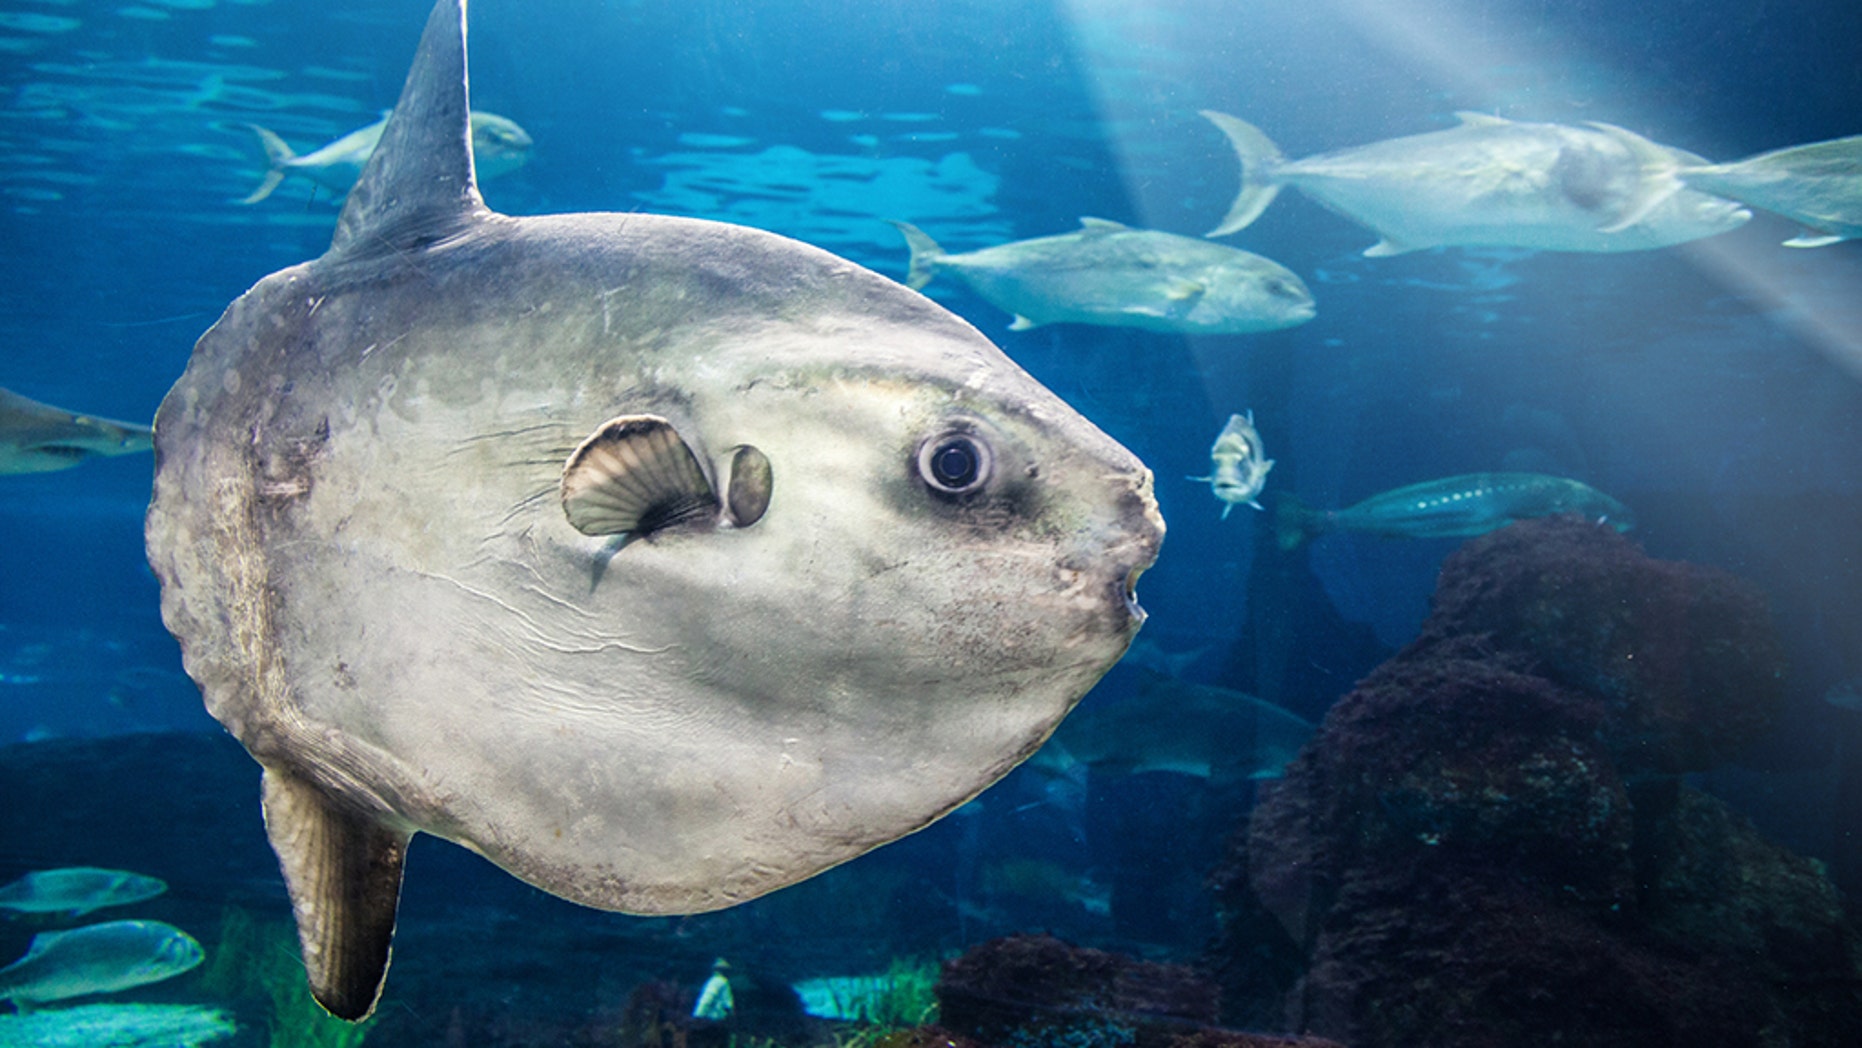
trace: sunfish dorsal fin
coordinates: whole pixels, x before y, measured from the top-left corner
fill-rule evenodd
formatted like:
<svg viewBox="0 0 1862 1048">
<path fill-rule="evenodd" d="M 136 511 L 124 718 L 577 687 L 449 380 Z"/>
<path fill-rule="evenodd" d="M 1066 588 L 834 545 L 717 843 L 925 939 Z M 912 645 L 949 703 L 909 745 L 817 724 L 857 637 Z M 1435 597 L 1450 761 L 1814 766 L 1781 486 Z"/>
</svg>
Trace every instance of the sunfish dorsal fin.
<svg viewBox="0 0 1862 1048">
<path fill-rule="evenodd" d="M 719 511 L 719 497 L 690 447 L 666 419 L 650 415 L 620 416 L 602 425 L 569 456 L 561 481 L 561 502 L 570 524 L 587 535 L 644 534 Z"/>
<path fill-rule="evenodd" d="M 1081 228 L 1080 233 L 1084 235 L 1106 235 L 1115 233 L 1131 231 L 1130 227 L 1122 223 L 1101 218 L 1084 216 L 1080 218 Z"/>
<path fill-rule="evenodd" d="M 405 250 L 448 236 L 487 211 L 476 188 L 471 150 L 466 55 L 465 0 L 440 0 L 433 8 L 400 98 L 364 171 L 348 197 L 329 250 L 334 256 Z"/>
</svg>

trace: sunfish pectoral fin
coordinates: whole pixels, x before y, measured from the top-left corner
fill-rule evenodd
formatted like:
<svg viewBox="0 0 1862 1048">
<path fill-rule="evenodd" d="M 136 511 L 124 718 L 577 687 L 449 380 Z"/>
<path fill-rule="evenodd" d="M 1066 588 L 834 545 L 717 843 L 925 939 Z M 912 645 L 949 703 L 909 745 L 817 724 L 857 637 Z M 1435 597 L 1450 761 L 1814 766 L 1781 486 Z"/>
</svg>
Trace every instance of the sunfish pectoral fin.
<svg viewBox="0 0 1862 1048">
<path fill-rule="evenodd" d="M 1808 230 L 1783 242 L 1783 246 L 1798 248 L 1812 248 L 1826 246 L 1840 242 L 1846 238 L 1839 235 Z"/>
<path fill-rule="evenodd" d="M 666 418 L 650 415 L 619 416 L 603 424 L 570 455 L 561 479 L 561 501 L 570 525 L 590 536 L 639 535 L 717 513 L 719 498 L 695 454 Z M 745 514 L 754 507 L 754 493 L 745 496 Z M 767 490 L 761 497 L 766 508 Z M 755 485 L 746 479 L 747 490 Z"/>
<path fill-rule="evenodd" d="M 405 855 L 410 834 L 388 828 L 370 816 L 336 803 L 325 792 L 286 772 L 268 767 L 263 776 L 262 800 L 267 833 L 282 868 L 295 915 L 306 972 L 313 996 L 331 1015 L 357 1022 L 374 1010 L 388 966 Z"/>
</svg>

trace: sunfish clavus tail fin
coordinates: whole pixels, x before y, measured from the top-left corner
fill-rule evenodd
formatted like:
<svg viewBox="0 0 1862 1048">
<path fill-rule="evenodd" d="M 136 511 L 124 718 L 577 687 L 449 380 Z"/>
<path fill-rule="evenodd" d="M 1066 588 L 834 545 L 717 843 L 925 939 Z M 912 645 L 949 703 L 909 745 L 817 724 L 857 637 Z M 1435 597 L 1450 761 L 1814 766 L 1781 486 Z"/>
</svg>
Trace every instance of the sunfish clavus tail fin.
<svg viewBox="0 0 1862 1048">
<path fill-rule="evenodd" d="M 389 829 L 366 815 L 341 806 L 317 788 L 292 775 L 268 768 L 263 775 L 263 806 L 267 834 L 280 861 L 291 899 L 312 996 L 331 1014 L 348 1021 L 360 1021 L 374 1009 L 388 967 L 408 834 Z"/>
<path fill-rule="evenodd" d="M 489 213 L 476 187 L 472 156 L 466 57 L 465 0 L 439 0 L 433 9 L 401 95 L 360 178 L 348 196 L 327 257 L 363 256 L 416 249 L 455 234 Z"/>
<path fill-rule="evenodd" d="M 906 286 L 914 290 L 922 289 L 933 277 L 937 263 L 946 255 L 936 241 L 917 227 L 907 222 L 888 220 L 905 237 L 910 253 L 908 272 L 905 282 Z"/>
<path fill-rule="evenodd" d="M 1240 230 L 1253 223 L 1278 194 L 1280 187 L 1271 177 L 1273 168 L 1285 159 L 1277 145 L 1255 126 L 1231 115 L 1203 109 L 1200 113 L 1227 136 L 1239 159 L 1241 168 L 1241 187 L 1229 211 L 1218 226 L 1204 235 L 1210 237 L 1224 236 Z"/>
<path fill-rule="evenodd" d="M 277 134 L 262 126 L 248 123 L 244 125 L 257 136 L 264 151 L 269 168 L 262 180 L 252 193 L 240 200 L 239 204 L 250 205 L 265 200 L 281 184 L 287 173 L 289 163 L 296 159 L 296 154 Z"/>
</svg>

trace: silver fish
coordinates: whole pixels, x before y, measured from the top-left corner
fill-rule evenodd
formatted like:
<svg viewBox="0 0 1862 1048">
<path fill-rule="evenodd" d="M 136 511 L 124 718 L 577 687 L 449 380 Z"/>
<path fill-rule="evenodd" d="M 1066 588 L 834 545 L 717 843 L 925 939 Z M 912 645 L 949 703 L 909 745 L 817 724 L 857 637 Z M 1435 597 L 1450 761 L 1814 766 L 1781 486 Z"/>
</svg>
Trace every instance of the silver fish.
<svg viewBox="0 0 1862 1048">
<path fill-rule="evenodd" d="M 1315 303 L 1305 284 L 1292 271 L 1260 255 L 1173 234 L 1137 229 L 1098 218 L 1081 218 L 1082 228 L 1073 233 L 1014 242 L 963 254 L 949 254 L 914 225 L 895 221 L 911 251 L 907 287 L 921 289 L 939 272 L 951 272 L 989 302 L 1015 315 L 1011 330 L 1023 330 L 1050 323 L 1073 322 L 1187 334 L 1226 334 L 1270 331 L 1302 324 L 1315 316 Z"/>
<path fill-rule="evenodd" d="M 267 199 L 288 175 L 300 175 L 338 193 L 347 193 L 356 182 L 382 136 L 388 118 L 385 114 L 380 121 L 346 134 L 309 153 L 298 156 L 278 134 L 256 124 L 245 124 L 259 139 L 270 167 L 258 187 L 238 203 L 251 204 Z M 477 178 L 484 180 L 514 171 L 527 161 L 533 141 L 526 131 L 509 118 L 475 110 L 469 115 Z"/>
<path fill-rule="evenodd" d="M 157 921 L 111 921 L 70 930 L 34 935 L 25 956 L 0 970 L 0 999 L 11 1000 L 20 1011 L 27 1011 L 40 1004 L 88 994 L 114 992 L 172 978 L 198 966 L 205 956 L 199 943 L 179 928 Z"/>
<path fill-rule="evenodd" d="M 1576 480 L 1540 474 L 1495 472 L 1459 475 L 1396 488 L 1337 511 L 1314 511 L 1294 498 L 1282 499 L 1277 508 L 1277 538 L 1280 549 L 1294 549 L 1309 538 L 1331 531 L 1355 531 L 1390 537 L 1424 538 L 1467 537 L 1483 534 L 1518 520 L 1569 513 L 1579 514 L 1625 532 L 1635 526 L 1632 512 L 1616 499 Z"/>
<path fill-rule="evenodd" d="M 131 904 L 159 896 L 167 890 L 167 884 L 160 879 L 126 871 L 84 867 L 75 867 L 32 872 L 0 888 L 0 909 L 24 913 L 62 913 L 80 917 L 101 908 Z"/>
<path fill-rule="evenodd" d="M 971 798 L 1026 757 L 1128 646 L 1142 620 L 1134 585 L 1163 540 L 1149 470 L 956 317 L 884 277 L 794 240 L 722 223 L 630 213 L 509 218 L 486 209 L 475 188 L 468 137 L 463 2 L 439 0 L 429 20 L 403 95 L 323 257 L 264 278 L 207 331 L 157 416 L 157 478 L 145 532 L 165 614 L 210 710 L 263 765 L 265 824 L 291 892 L 313 993 L 337 1016 L 367 1015 L 385 974 L 407 841 L 422 831 L 465 845 L 538 888 L 592 907 L 652 915 L 724 908 L 803 879 L 926 825 Z"/>
<path fill-rule="evenodd" d="M 1707 164 L 1681 167 L 1677 176 L 1690 187 L 1723 196 L 1798 221 L 1812 231 L 1783 242 L 1790 247 L 1818 247 L 1862 236 L 1862 135 L 1774 150 L 1728 164 Z"/>
<path fill-rule="evenodd" d="M 1494 246 L 1582 252 L 1621 252 L 1661 247 L 1726 232 L 1748 221 L 1750 212 L 1736 203 L 1683 187 L 1675 174 L 1685 165 L 1705 163 L 1703 159 L 1605 123 L 1582 126 L 1518 122 L 1484 114 L 1460 113 L 1456 128 L 1386 140 L 1291 161 L 1257 128 L 1231 115 L 1202 111 L 1229 138 L 1242 166 L 1242 186 L 1227 216 L 1208 236 L 1228 235 L 1251 224 L 1285 185 L 1292 185 L 1330 209 L 1377 232 L 1382 239 L 1363 253 L 1376 258 L 1439 246 Z"/>
<path fill-rule="evenodd" d="M 1246 504 L 1257 510 L 1263 509 L 1258 499 L 1275 460 L 1264 458 L 1264 450 L 1250 410 L 1246 415 L 1235 414 L 1230 417 L 1211 448 L 1212 473 L 1207 476 L 1187 478 L 1194 481 L 1210 483 L 1215 496 L 1224 503 L 1222 519 L 1238 504 Z"/>
<path fill-rule="evenodd" d="M 84 415 L 38 402 L 0 387 L 0 475 L 55 471 L 70 468 L 92 457 L 131 454 L 151 449 L 153 432 L 147 426 Z"/>
<path fill-rule="evenodd" d="M 61 1007 L 22 1015 L 0 1016 L 0 1048 L 196 1048 L 229 1038 L 239 1032 L 232 1016 L 222 1009 L 192 1004 L 143 1004 L 95 1003 Z"/>
</svg>

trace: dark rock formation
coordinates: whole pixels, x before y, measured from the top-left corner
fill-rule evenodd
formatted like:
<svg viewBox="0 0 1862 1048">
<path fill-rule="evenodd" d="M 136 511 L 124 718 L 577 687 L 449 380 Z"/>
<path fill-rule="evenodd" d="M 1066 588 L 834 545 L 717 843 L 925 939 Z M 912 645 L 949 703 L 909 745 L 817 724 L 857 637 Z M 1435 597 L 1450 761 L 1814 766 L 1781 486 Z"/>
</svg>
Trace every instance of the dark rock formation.
<svg viewBox="0 0 1862 1048">
<path fill-rule="evenodd" d="M 1783 708 L 1784 652 L 1772 628 L 1763 598 L 1744 582 L 1720 570 L 1647 558 L 1633 542 L 1612 530 L 1572 518 L 1554 518 L 1517 524 L 1467 543 L 1444 563 L 1429 619 L 1404 657 L 1413 658 L 1442 640 L 1471 635 L 1487 637 L 1496 649 L 1527 657 L 1535 674 L 1602 700 L 1609 721 L 1605 733 L 1620 773 L 1702 771 L 1725 761 L 1774 722 Z"/>
<path fill-rule="evenodd" d="M 1077 948 L 1047 936 L 1016 936 L 988 942 L 945 964 L 937 989 L 941 1027 L 966 1039 L 995 1048 L 1291 1048 L 1338 1048 L 1330 1042 L 1312 1038 L 1285 1038 L 1213 1028 L 1218 1011 L 1218 990 L 1210 978 L 1184 966 L 1148 962 L 1105 951 Z"/>
<path fill-rule="evenodd" d="M 1591 1048 L 1862 1044 L 1862 944 L 1837 895 L 1813 864 L 1769 844 L 1716 800 L 1686 788 L 1672 773 L 1710 767 L 1770 725 L 1781 705 L 1781 656 L 1758 596 L 1725 573 L 1650 559 L 1614 532 L 1572 518 L 1523 522 L 1471 542 L 1445 563 L 1433 613 L 1418 639 L 1338 702 L 1311 743 L 1265 796 L 1213 879 L 1224 928 L 1210 962 L 1224 983 L 1224 1020 L 1312 1031 L 1363 1048 L 1505 1048 L 1581 1044 Z"/>
</svg>

